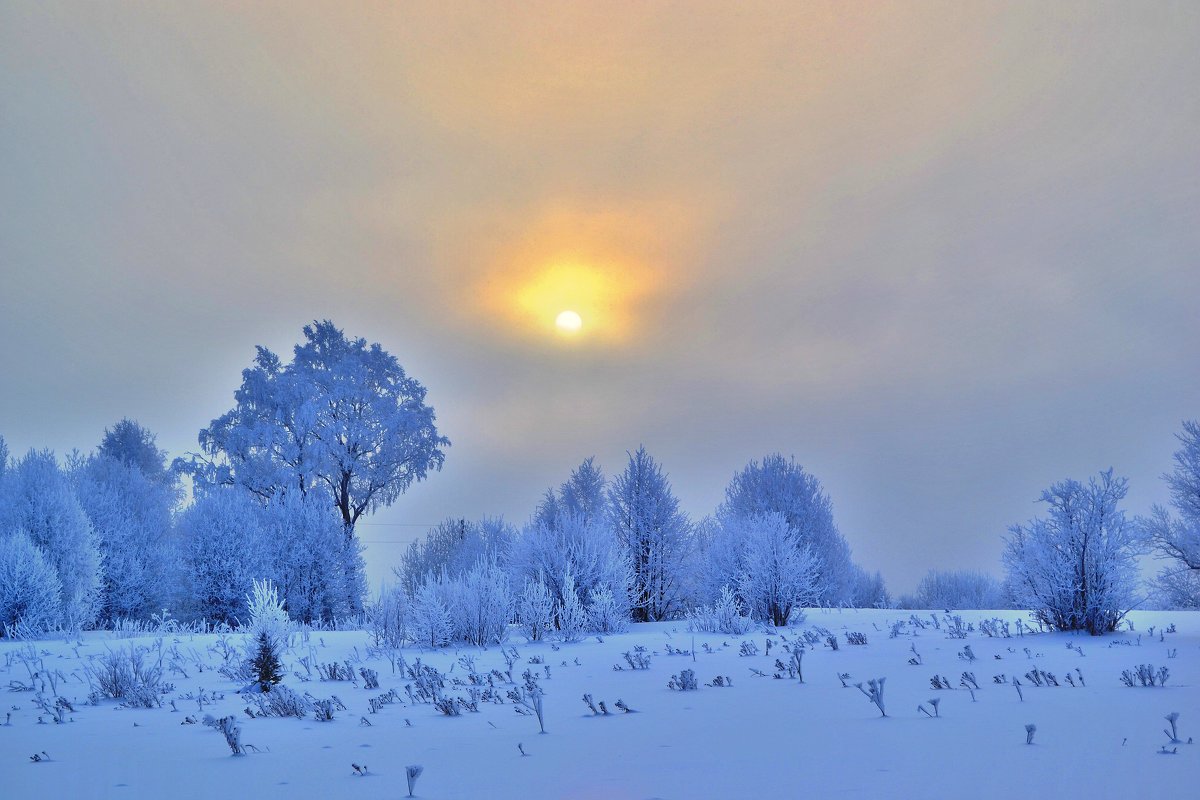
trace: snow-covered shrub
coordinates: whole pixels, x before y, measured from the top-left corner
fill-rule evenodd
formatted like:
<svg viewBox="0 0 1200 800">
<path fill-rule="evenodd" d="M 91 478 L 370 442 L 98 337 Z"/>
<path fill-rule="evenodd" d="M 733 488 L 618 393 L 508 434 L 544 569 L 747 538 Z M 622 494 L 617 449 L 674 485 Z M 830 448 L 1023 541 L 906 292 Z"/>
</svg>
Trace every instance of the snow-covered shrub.
<svg viewBox="0 0 1200 800">
<path fill-rule="evenodd" d="M 529 641 L 541 641 L 553 630 L 555 605 L 554 600 L 545 584 L 540 577 L 525 580 L 523 589 L 516 601 L 516 614 L 522 631 Z"/>
<path fill-rule="evenodd" d="M 163 679 L 162 650 L 152 655 L 148 647 L 131 645 L 128 649 L 111 650 L 84 665 L 84 670 L 92 690 L 103 696 L 121 700 L 125 705 L 147 708 L 161 706 L 160 691 Z"/>
<path fill-rule="evenodd" d="M 645 647 L 638 645 L 631 651 L 624 652 L 623 656 L 630 669 L 635 670 L 648 670 L 651 662 L 651 656 L 646 651 Z M 615 668 L 620 671 L 621 667 L 618 664 Z"/>
<path fill-rule="evenodd" d="M 203 724 L 216 730 L 222 734 L 233 755 L 238 756 L 244 755 L 245 749 L 241 743 L 241 730 L 236 718 L 231 715 L 217 719 L 209 715 L 204 715 Z"/>
<path fill-rule="evenodd" d="M 1155 668 L 1152 664 L 1141 664 L 1132 669 L 1123 670 L 1121 677 L 1122 683 L 1128 687 L 1140 686 L 1145 687 L 1164 687 L 1169 676 L 1169 669 L 1165 667 Z"/>
<path fill-rule="evenodd" d="M 736 596 L 730 586 L 726 585 L 721 587 L 719 595 L 713 605 L 693 609 L 688 616 L 688 630 L 692 632 L 721 633 L 736 635 L 745 635 L 753 626 L 753 620 L 741 613 Z"/>
<path fill-rule="evenodd" d="M 401 585 L 382 588 L 377 600 L 366 608 L 367 627 L 375 646 L 393 649 L 400 649 L 408 636 L 409 598 Z"/>
<path fill-rule="evenodd" d="M 437 582 L 432 576 L 428 576 L 426 581 L 418 588 L 410 606 L 410 629 L 413 641 L 422 646 L 433 648 L 442 647 L 450 642 L 453 631 L 451 618 L 443 599 L 443 594 Z"/>
<path fill-rule="evenodd" d="M 507 639 L 509 622 L 513 606 L 513 601 L 509 586 L 509 579 L 496 562 L 490 560 L 478 562 L 459 578 L 451 582 L 452 592 L 450 611 L 454 638 L 478 646 L 503 643 Z"/>
<path fill-rule="evenodd" d="M 55 627 L 61 619 L 61 584 L 53 567 L 23 531 L 9 536 L 0 535 L 0 636 L 15 638 L 34 638 Z"/>
<path fill-rule="evenodd" d="M 312 702 L 313 717 L 317 721 L 333 721 L 335 714 L 335 705 L 333 699 L 317 699 Z"/>
<path fill-rule="evenodd" d="M 557 609 L 558 632 L 563 642 L 570 643 L 578 641 L 587 629 L 588 623 L 588 615 L 577 593 L 573 574 L 568 570 L 562 581 L 562 599 Z"/>
<path fill-rule="evenodd" d="M 322 681 L 355 681 L 355 672 L 349 661 L 339 662 L 319 663 L 315 666 Z"/>
<path fill-rule="evenodd" d="M 1011 527 L 1004 553 L 1010 591 L 1020 607 L 1030 608 L 1039 622 L 1060 630 L 1086 630 L 1094 636 L 1112 631 L 1136 602 L 1134 595 L 1137 581 L 1137 556 L 1142 546 L 1141 534 L 1117 506 L 1127 493 L 1127 481 L 1108 470 L 1084 485 L 1071 479 L 1057 483 L 1042 493 L 1041 501 L 1049 505 L 1047 517 Z"/>
<path fill-rule="evenodd" d="M 286 686 L 280 684 L 271 687 L 269 691 L 263 693 L 247 695 L 247 699 L 254 707 L 253 711 L 255 716 L 266 717 L 292 717 L 302 719 L 306 717 L 311 709 L 311 703 L 303 696 L 298 694 Z"/>
<path fill-rule="evenodd" d="M 626 632 L 629 627 L 629 612 L 619 604 L 612 591 L 607 586 L 600 589 L 593 589 L 590 594 L 590 602 L 587 609 L 588 629 L 594 632 L 605 634 Z"/>
<path fill-rule="evenodd" d="M 507 697 L 514 703 L 516 707 L 536 716 L 539 726 L 539 733 L 545 734 L 544 719 L 544 691 L 537 682 L 537 677 L 528 669 L 523 676 L 523 683 L 515 687 L 507 692 Z"/>
<path fill-rule="evenodd" d="M 690 669 L 683 669 L 679 674 L 673 675 L 668 683 L 668 688 L 673 690 L 684 691 L 698 690 L 698 683 L 696 679 L 694 671 Z"/>
</svg>

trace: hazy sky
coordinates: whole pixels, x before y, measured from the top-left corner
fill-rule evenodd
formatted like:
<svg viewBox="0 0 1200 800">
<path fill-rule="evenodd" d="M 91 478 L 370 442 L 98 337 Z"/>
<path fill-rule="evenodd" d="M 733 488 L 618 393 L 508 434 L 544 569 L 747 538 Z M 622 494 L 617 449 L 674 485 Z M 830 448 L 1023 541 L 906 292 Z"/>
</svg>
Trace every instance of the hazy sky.
<svg viewBox="0 0 1200 800">
<path fill-rule="evenodd" d="M 690 514 L 711 512 L 736 468 L 778 449 L 821 478 L 856 559 L 907 592 L 929 566 L 996 570 L 1005 526 L 1033 515 L 1043 486 L 1112 466 L 1131 479 L 1130 511 L 1159 502 L 1181 420 L 1200 416 L 1200 11 L 1196 3 L 512 3 L 0 3 L 0 431 L 16 454 L 32 446 L 88 450 L 123 415 L 147 425 L 173 456 L 195 448 L 197 431 L 226 410 L 258 343 L 287 354 L 307 322 L 321 317 L 383 346 L 427 386 L 443 432 L 453 440 L 444 469 L 361 528 L 374 579 L 423 526 L 448 516 L 499 514 L 523 523 L 542 491 L 591 454 L 611 476 L 640 443 L 662 462 Z M 565 307 L 579 311 L 585 328 L 573 339 L 555 333 L 552 318 Z"/>
</svg>

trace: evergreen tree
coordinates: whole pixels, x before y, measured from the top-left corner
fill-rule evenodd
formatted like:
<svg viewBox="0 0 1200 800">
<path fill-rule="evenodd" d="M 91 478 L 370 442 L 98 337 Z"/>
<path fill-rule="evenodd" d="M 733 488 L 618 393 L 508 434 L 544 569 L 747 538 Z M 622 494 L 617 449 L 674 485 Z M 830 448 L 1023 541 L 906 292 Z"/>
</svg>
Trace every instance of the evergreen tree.
<svg viewBox="0 0 1200 800">
<path fill-rule="evenodd" d="M 251 670 L 261 692 L 269 692 L 271 687 L 282 682 L 283 676 L 283 670 L 276 647 L 277 646 L 268 632 L 260 630 L 256 639 L 256 649 L 251 661 Z"/>
</svg>

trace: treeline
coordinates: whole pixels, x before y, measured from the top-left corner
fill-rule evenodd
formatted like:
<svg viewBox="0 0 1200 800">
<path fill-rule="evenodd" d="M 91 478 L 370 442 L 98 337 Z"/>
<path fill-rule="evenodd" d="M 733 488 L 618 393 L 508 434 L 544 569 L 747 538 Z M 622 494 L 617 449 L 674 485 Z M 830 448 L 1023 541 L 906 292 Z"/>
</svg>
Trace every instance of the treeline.
<svg viewBox="0 0 1200 800">
<path fill-rule="evenodd" d="M 269 579 L 279 586 L 293 618 L 310 622 L 347 615 L 361 606 L 365 585 L 357 544 L 349 545 L 330 504 L 315 496 L 282 495 L 264 502 L 233 486 L 207 488 L 186 508 L 179 507 L 183 497 L 179 476 L 155 444 L 155 437 L 135 422 L 125 419 L 106 432 L 98 449 L 90 455 L 71 454 L 62 465 L 50 451 L 33 451 L 11 460 L 0 438 L 0 632 L 7 636 L 36 635 L 47 630 L 119 625 L 126 620 L 148 620 L 167 611 L 177 619 L 232 623 L 245 618 L 245 599 L 255 579 Z"/>
<path fill-rule="evenodd" d="M 429 645 L 457 640 L 478 641 L 502 630 L 501 620 L 512 619 L 534 640 L 553 632 L 568 639 L 583 632 L 612 632 L 633 621 L 671 620 L 697 608 L 726 606 L 736 616 L 785 625 L 801 616 L 799 609 L 816 606 L 887 606 L 891 602 L 879 573 L 870 574 L 852 561 L 849 547 L 834 523 L 831 503 L 817 479 L 792 460 L 776 454 L 749 463 L 735 475 L 714 515 L 695 523 L 684 514 L 663 469 L 643 447 L 630 455 L 624 470 L 609 482 L 592 459 L 585 459 L 557 489 L 549 489 L 522 529 L 496 519 L 446 521 L 409 546 L 395 572 L 397 583 L 381 600 L 391 634 Z"/>
<path fill-rule="evenodd" d="M 234 395 L 235 406 L 199 433 L 200 452 L 169 463 L 151 433 L 127 418 L 106 431 L 95 452 L 59 461 L 47 450 L 12 459 L 0 438 L 0 636 L 20 636 L 149 618 L 168 612 L 179 620 L 234 624 L 246 616 L 246 598 L 257 579 L 277 586 L 291 618 L 311 624 L 369 615 L 390 640 L 485 642 L 516 622 L 533 638 L 615 629 L 629 622 L 671 619 L 695 610 L 727 629 L 751 620 L 786 626 L 811 606 L 882 607 L 893 605 L 881 576 L 857 565 L 834 521 L 832 504 L 817 478 L 777 452 L 736 471 L 714 513 L 698 521 L 684 514 L 661 465 L 640 447 L 611 481 L 590 458 L 544 495 L 520 529 L 499 519 L 446 521 L 409 547 L 396 571 L 396 586 L 368 605 L 357 522 L 441 467 L 450 442 L 439 434 L 425 388 L 379 345 L 347 337 L 328 320 L 307 325 L 289 363 L 261 346 Z M 1185 421 L 1173 472 L 1166 475 L 1172 506 L 1132 520 L 1121 509 L 1128 483 L 1109 471 L 1083 482 L 1064 480 L 1042 492 L 1045 515 L 1012 527 L 1005 541 L 1003 583 L 981 573 L 932 571 L 900 605 L 933 608 L 1026 607 L 1050 628 L 1113 630 L 1128 610 L 1147 601 L 1136 578 L 1137 557 L 1151 551 L 1166 562 L 1153 588 L 1158 605 L 1200 607 L 1200 424 Z M 182 507 L 184 476 L 191 480 L 193 502 Z"/>
</svg>

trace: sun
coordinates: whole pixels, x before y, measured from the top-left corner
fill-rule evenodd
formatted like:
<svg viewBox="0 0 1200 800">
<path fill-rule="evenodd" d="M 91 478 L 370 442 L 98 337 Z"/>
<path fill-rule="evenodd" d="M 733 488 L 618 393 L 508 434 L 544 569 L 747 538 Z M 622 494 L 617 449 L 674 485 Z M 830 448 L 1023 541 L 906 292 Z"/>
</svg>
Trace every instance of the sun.
<svg viewBox="0 0 1200 800">
<path fill-rule="evenodd" d="M 564 310 L 557 315 L 555 322 L 556 327 L 562 332 L 567 333 L 574 333 L 579 331 L 582 326 L 582 319 L 578 313 L 572 310 Z"/>
</svg>

